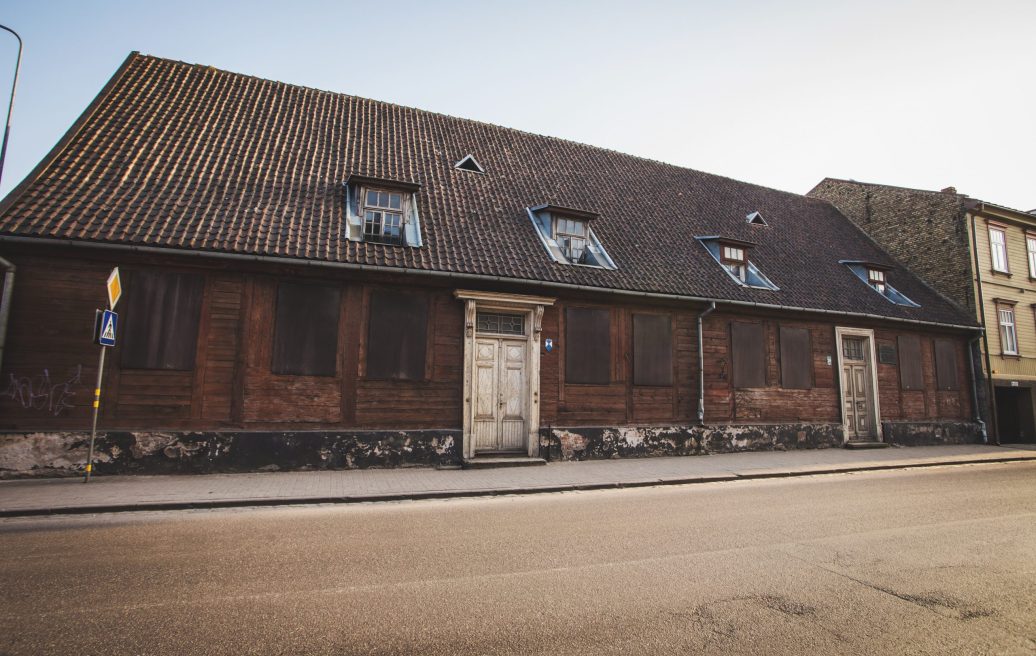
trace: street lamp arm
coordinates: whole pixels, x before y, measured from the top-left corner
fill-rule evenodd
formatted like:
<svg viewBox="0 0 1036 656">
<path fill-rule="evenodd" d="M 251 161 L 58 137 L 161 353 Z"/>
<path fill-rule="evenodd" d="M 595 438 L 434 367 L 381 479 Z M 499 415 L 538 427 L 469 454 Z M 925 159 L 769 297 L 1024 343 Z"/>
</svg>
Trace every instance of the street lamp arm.
<svg viewBox="0 0 1036 656">
<path fill-rule="evenodd" d="M 3 171 L 11 124 L 11 116 L 20 70 L 20 66 L 22 57 L 23 45 L 21 37 L 12 29 L 0 24 L 0 28 L 14 35 L 18 42 L 18 50 L 16 63 L 6 120 L 2 142 L 0 146 L 0 180 L 2 180 Z"/>
</svg>

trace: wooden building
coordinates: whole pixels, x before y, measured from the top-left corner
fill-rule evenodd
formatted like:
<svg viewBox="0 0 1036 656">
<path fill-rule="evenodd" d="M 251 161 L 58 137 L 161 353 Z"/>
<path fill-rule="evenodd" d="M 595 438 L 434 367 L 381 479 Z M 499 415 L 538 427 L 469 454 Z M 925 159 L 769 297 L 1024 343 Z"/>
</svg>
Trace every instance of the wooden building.
<svg viewBox="0 0 1036 656">
<path fill-rule="evenodd" d="M 14 293 L 6 296 L 0 408 L 0 475 L 75 472 L 84 463 L 98 348 L 91 340 L 95 308 L 104 307 L 104 280 L 115 265 L 123 275 L 118 344 L 108 354 L 100 414 L 99 471 L 199 471 L 449 464 L 502 455 L 583 458 L 828 446 L 857 442 L 941 443 L 979 440 L 968 353 L 980 330 L 973 319 L 897 264 L 829 203 L 588 146 L 384 103 L 133 54 L 52 152 L 0 205 L 0 252 Z"/>
</svg>

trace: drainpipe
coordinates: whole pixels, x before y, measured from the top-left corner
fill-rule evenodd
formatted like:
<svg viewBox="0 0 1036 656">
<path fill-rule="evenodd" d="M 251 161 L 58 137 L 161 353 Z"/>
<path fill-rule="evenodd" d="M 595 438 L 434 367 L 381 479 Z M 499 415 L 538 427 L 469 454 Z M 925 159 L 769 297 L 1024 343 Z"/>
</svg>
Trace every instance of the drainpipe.
<svg viewBox="0 0 1036 656">
<path fill-rule="evenodd" d="M 974 359 L 974 353 L 978 347 L 979 343 L 982 338 L 981 336 L 977 336 L 968 341 L 969 346 L 968 361 L 971 384 L 971 393 L 973 413 L 976 421 L 980 427 L 980 431 L 984 444 L 988 444 L 988 436 L 985 422 L 981 419 L 978 403 L 978 385 L 975 374 Z"/>
<path fill-rule="evenodd" d="M 0 368 L 2 368 L 3 356 L 11 305 L 12 301 L 16 267 L 13 263 L 0 256 L 0 267 L 4 269 L 3 285 L 2 292 L 0 292 Z"/>
<path fill-rule="evenodd" d="M 703 335 L 703 318 L 712 312 L 716 309 L 716 302 L 713 301 L 708 308 L 698 315 L 697 320 L 697 336 L 699 379 L 699 393 L 697 417 L 699 425 L 704 425 L 704 408 L 705 390 L 704 383 L 705 379 L 704 374 Z"/>
<path fill-rule="evenodd" d="M 988 378 L 987 383 L 988 395 L 988 406 L 990 410 L 989 424 L 993 429 L 997 444 L 999 444 L 999 428 L 997 420 L 997 410 L 994 379 L 991 364 L 990 350 L 986 318 L 986 308 L 984 302 L 983 283 L 978 252 L 977 233 L 977 218 L 975 212 L 967 212 L 971 219 L 971 244 L 975 271 L 977 295 L 977 306 L 979 322 L 983 329 L 981 336 L 982 344 L 984 348 L 984 359 Z"/>
</svg>

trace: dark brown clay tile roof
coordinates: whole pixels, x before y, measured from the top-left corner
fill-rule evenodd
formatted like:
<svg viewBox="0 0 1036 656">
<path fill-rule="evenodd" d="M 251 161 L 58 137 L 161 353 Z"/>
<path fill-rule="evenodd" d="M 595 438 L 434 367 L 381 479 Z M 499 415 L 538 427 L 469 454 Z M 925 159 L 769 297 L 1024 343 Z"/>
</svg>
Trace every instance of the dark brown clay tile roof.
<svg viewBox="0 0 1036 656">
<path fill-rule="evenodd" d="M 827 202 L 586 145 L 362 98 L 301 87 L 133 53 L 64 140 L 0 207 L 0 235 L 93 241 L 467 273 L 604 288 L 752 302 L 967 325 L 975 322 L 900 267 L 888 274 L 890 283 L 922 306 L 918 309 L 896 306 L 866 287 L 839 259 L 895 263 Z M 424 246 L 415 248 L 349 242 L 346 238 L 343 184 L 351 175 L 416 182 Z M 524 208 L 545 203 L 596 213 L 593 228 L 619 269 L 613 271 L 554 263 L 538 238 Z M 749 256 L 781 291 L 746 289 L 733 282 L 694 237 L 715 234 L 756 243 Z M 453 165 L 470 152 L 485 167 L 485 175 L 456 170 Z M 745 215 L 760 210 L 769 226 L 748 225 Z"/>
</svg>

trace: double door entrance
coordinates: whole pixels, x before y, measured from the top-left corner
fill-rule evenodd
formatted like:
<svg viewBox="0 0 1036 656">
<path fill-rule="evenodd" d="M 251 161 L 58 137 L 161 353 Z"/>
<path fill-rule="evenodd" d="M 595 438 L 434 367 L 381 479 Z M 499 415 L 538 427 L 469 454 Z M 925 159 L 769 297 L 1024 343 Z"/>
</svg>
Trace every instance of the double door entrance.
<svg viewBox="0 0 1036 656">
<path fill-rule="evenodd" d="M 524 451 L 526 447 L 526 435 L 525 398 L 527 367 L 526 361 L 527 341 L 494 337 L 477 336 L 475 342 L 474 375 L 474 413 L 472 434 L 475 452 L 512 451 Z"/>
<path fill-rule="evenodd" d="M 847 329 L 838 329 L 839 356 L 841 371 L 841 390 L 843 409 L 843 422 L 847 440 L 870 440 L 881 439 L 877 428 L 877 417 L 876 384 L 873 366 L 873 335 L 868 331 L 855 331 Z"/>
</svg>

